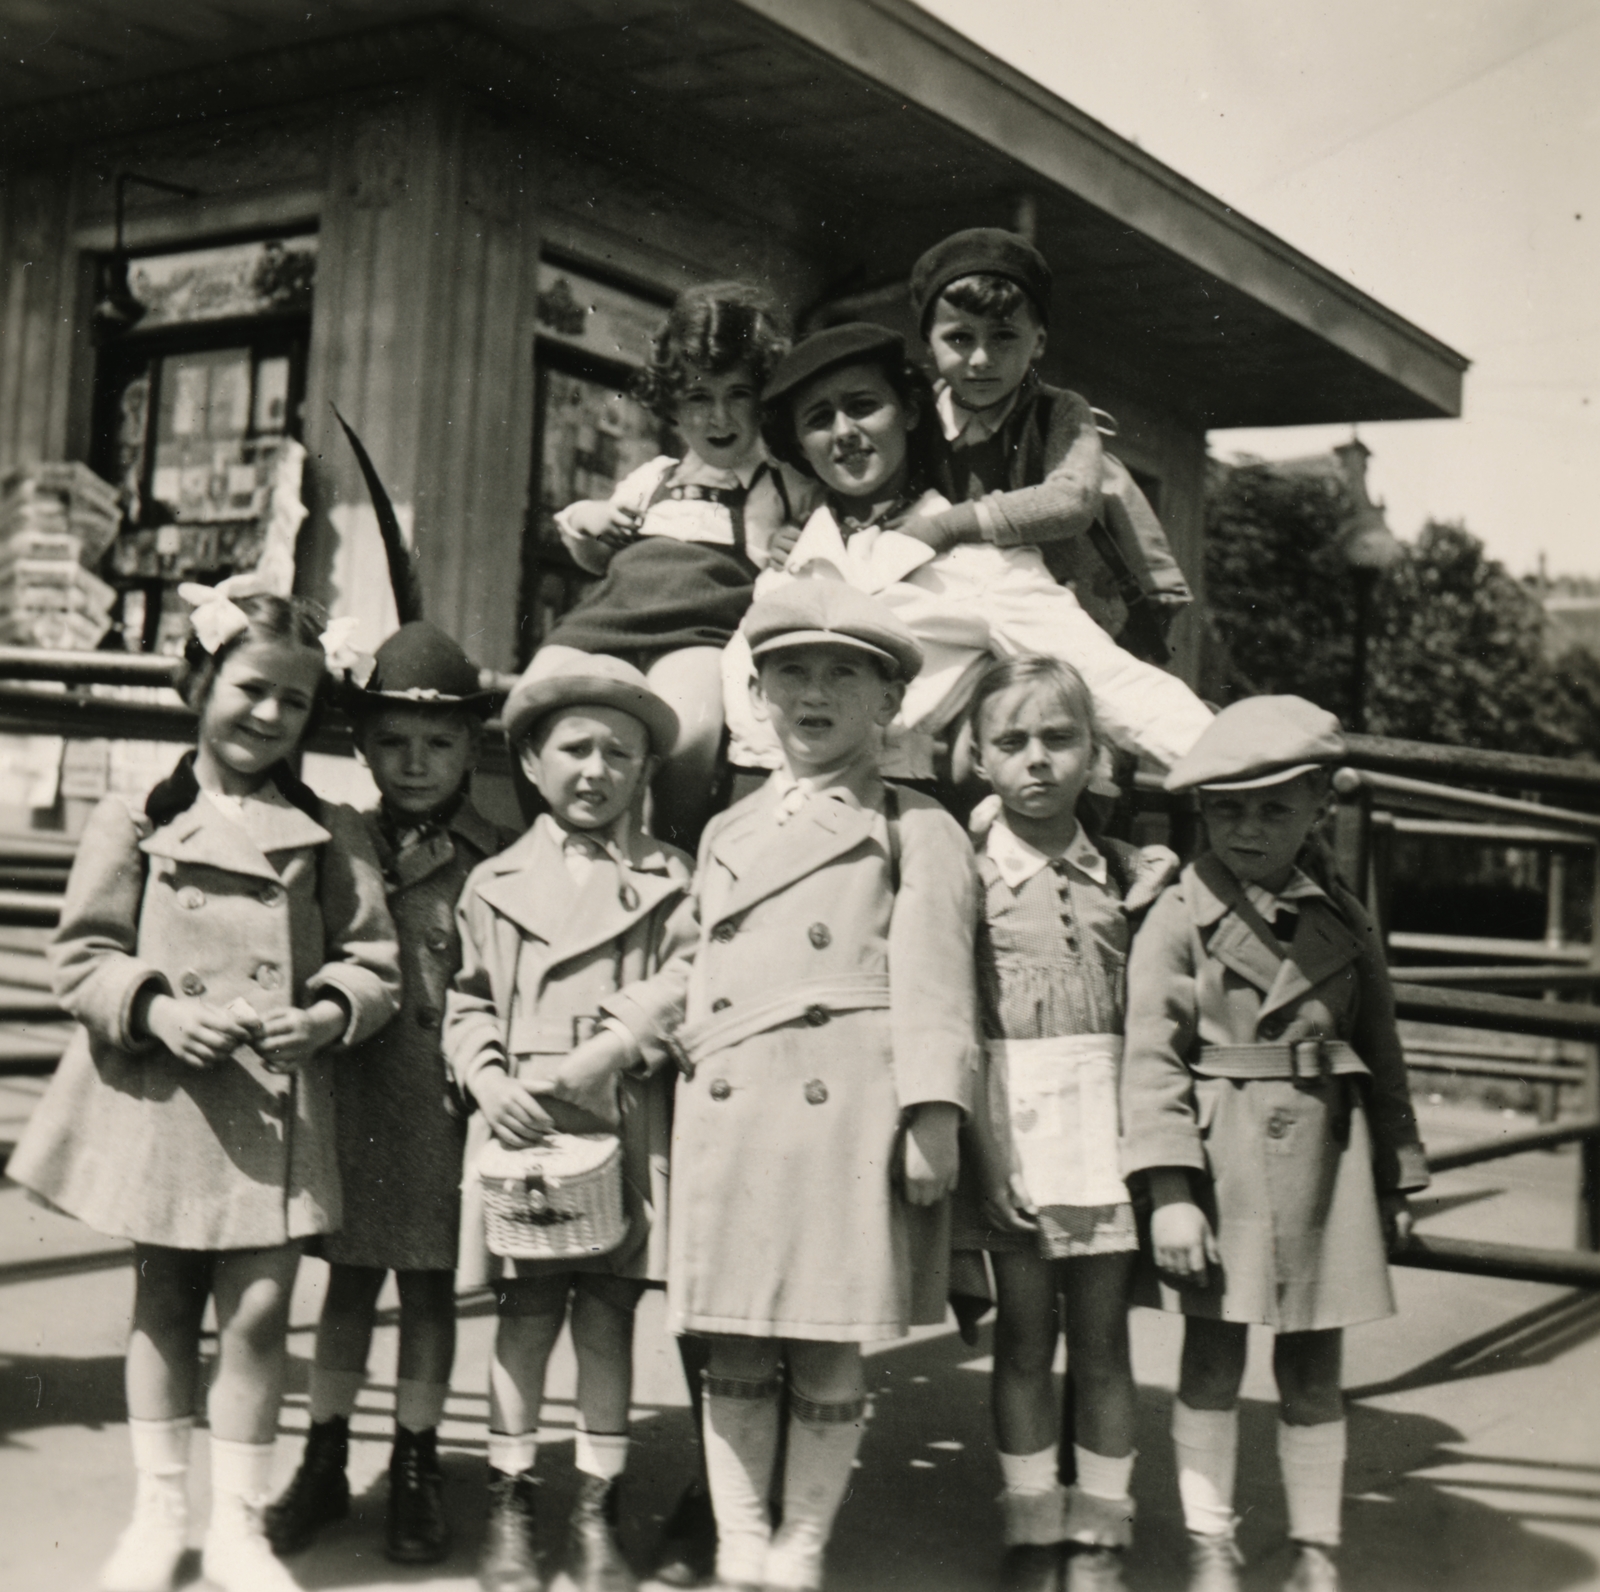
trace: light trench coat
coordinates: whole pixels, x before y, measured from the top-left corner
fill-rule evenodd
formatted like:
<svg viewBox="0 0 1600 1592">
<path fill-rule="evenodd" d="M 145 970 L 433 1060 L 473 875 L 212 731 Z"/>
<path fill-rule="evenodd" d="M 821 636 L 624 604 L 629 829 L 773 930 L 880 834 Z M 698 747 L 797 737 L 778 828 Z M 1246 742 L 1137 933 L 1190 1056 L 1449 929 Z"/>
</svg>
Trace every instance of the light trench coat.
<svg viewBox="0 0 1600 1592">
<path fill-rule="evenodd" d="M 442 1040 L 451 1075 L 470 1099 L 475 1081 L 488 1066 L 545 1076 L 604 1016 L 607 1001 L 623 984 L 648 979 L 691 942 L 692 916 L 686 908 L 691 862 L 681 851 L 636 833 L 621 848 L 626 868 L 598 859 L 581 887 L 574 882 L 561 853 L 556 823 L 546 816 L 506 851 L 480 865 L 469 878 L 458 908 L 462 962 L 446 1001 Z M 554 1271 L 593 1270 L 658 1282 L 666 1277 L 665 1223 L 671 1100 L 670 1076 L 658 1068 L 648 1076 L 624 1076 L 619 1089 L 627 1234 L 619 1248 L 592 1260 L 541 1263 Z M 487 1251 L 481 1193 L 473 1169 L 475 1156 L 490 1134 L 481 1113 L 474 1112 L 467 1133 L 458 1285 L 476 1287 L 501 1274 L 502 1262 Z M 518 1275 L 539 1268 L 519 1261 Z"/>
<path fill-rule="evenodd" d="M 1376 1196 L 1426 1187 L 1428 1176 L 1410 1098 L 1382 945 L 1358 902 L 1345 890 L 1299 898 L 1296 935 L 1281 958 L 1260 940 L 1237 909 L 1244 889 L 1218 864 L 1211 887 L 1192 864 L 1156 902 L 1135 939 L 1130 959 L 1122 1095 L 1124 1171 L 1131 1177 L 1155 1167 L 1184 1167 L 1202 1175 L 1198 1191 L 1214 1224 L 1223 1260 L 1205 1288 L 1165 1298 L 1188 1313 L 1297 1331 L 1344 1327 L 1394 1313 Z M 1317 1038 L 1347 1041 L 1367 1067 L 1367 1076 L 1241 1081 L 1195 1073 L 1204 1045 L 1281 1044 Z"/>
<path fill-rule="evenodd" d="M 977 880 L 970 845 L 950 816 L 926 797 L 902 790 L 892 836 L 881 782 L 870 772 L 837 796 L 818 794 L 782 823 L 777 780 L 713 820 L 704 837 L 695 889 L 696 943 L 656 978 L 605 1003 L 654 1057 L 670 1043 L 680 1059 L 673 1134 L 668 1307 L 673 1331 L 838 1341 L 903 1337 L 912 1320 L 943 1319 L 949 1236 L 947 1201 L 933 1211 L 910 1206 L 899 1184 L 904 1113 L 925 1101 L 971 1108 L 978 1064 L 974 961 Z"/>
<path fill-rule="evenodd" d="M 82 836 L 50 954 L 58 997 L 79 1026 L 7 1169 L 9 1176 L 100 1232 L 151 1244 L 205 1251 L 274 1246 L 339 1227 L 341 1200 L 334 1131 L 333 1069 L 350 1063 L 341 1050 L 369 1038 L 391 1017 L 399 1001 L 398 949 L 378 865 L 358 813 L 326 803 L 321 823 L 290 805 L 260 808 L 270 832 L 248 832 L 202 793 L 188 810 L 160 828 L 118 796 L 101 801 Z M 259 1014 L 312 1003 L 323 993 L 340 997 L 352 1015 L 339 1044 L 289 1072 L 273 1072 L 247 1046 L 214 1068 L 196 1069 L 129 1028 L 139 991 L 152 984 L 167 995 L 201 997 L 221 1007 L 241 997 Z"/>
</svg>

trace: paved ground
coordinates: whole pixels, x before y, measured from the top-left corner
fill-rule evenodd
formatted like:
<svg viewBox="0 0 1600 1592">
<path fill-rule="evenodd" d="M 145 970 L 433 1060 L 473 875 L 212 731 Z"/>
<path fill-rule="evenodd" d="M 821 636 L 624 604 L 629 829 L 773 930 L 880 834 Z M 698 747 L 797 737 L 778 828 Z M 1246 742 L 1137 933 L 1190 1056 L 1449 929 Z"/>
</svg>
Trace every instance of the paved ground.
<svg viewBox="0 0 1600 1592">
<path fill-rule="evenodd" d="M 1600 1587 L 1600 1295 L 1400 1270 L 1398 1319 L 1349 1334 L 1352 1461 L 1348 1477 L 1346 1583 L 1352 1592 L 1535 1592 Z M 132 1280 L 125 1253 L 72 1223 L 32 1207 L 14 1186 L 0 1183 L 0 1586 L 8 1592 L 70 1592 L 87 1587 L 123 1522 L 130 1495 L 120 1357 Z M 875 1413 L 835 1544 L 829 1592 L 975 1592 L 990 1585 L 997 1547 L 996 1470 L 987 1430 L 985 1346 L 967 1350 L 952 1332 L 934 1332 L 871 1357 Z M 293 1565 L 304 1587 L 468 1589 L 483 1507 L 484 1362 L 492 1321 L 482 1302 L 468 1301 L 444 1440 L 459 1547 L 440 1570 L 398 1573 L 380 1554 L 386 1409 L 393 1384 L 393 1326 L 382 1330 L 353 1445 L 356 1514 Z M 1566 1153 L 1523 1157 L 1445 1176 L 1424 1204 L 1425 1230 L 1561 1246 L 1571 1240 L 1576 1159 Z M 1135 1592 L 1181 1587 L 1182 1537 L 1166 1430 L 1178 1345 L 1171 1320 L 1135 1311 L 1136 1367 L 1143 1387 L 1138 1538 L 1128 1570 Z M 628 1546 L 641 1562 L 688 1465 L 687 1401 L 655 1298 L 645 1304 L 638 1333 L 637 1444 L 630 1472 Z M 1285 1562 L 1266 1355 L 1255 1352 L 1246 1391 L 1240 1489 L 1251 1592 L 1277 1588 Z M 280 1474 L 293 1470 L 304 1425 L 306 1369 L 324 1269 L 305 1265 L 296 1302 L 292 1391 L 283 1415 Z M 551 1545 L 569 1487 L 572 1367 L 564 1356 L 555 1367 L 541 1467 L 549 1479 Z M 1517 1123 L 1473 1107 L 1424 1105 L 1424 1130 L 1435 1147 Z M 15 1137 L 39 1086 L 0 1080 L 0 1148 Z M 203 1519 L 205 1466 L 196 1464 L 196 1513 Z"/>
</svg>

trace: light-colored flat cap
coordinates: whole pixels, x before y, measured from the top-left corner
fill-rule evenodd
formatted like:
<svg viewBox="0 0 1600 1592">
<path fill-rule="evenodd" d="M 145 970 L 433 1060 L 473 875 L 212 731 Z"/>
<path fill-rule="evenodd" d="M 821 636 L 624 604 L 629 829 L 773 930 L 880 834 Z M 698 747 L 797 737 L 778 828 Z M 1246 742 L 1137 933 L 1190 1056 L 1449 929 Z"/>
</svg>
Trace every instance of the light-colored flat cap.
<svg viewBox="0 0 1600 1592">
<path fill-rule="evenodd" d="M 1337 716 L 1296 695 L 1250 697 L 1224 708 L 1186 754 L 1171 768 L 1164 781 L 1167 791 L 1257 788 L 1285 782 L 1311 770 L 1343 761 L 1348 751 Z"/>
<path fill-rule="evenodd" d="M 911 681 L 922 668 L 923 654 L 914 636 L 889 608 L 843 581 L 826 578 L 797 579 L 776 593 L 753 604 L 740 625 L 755 659 L 778 649 L 826 644 L 845 646 L 873 656 L 889 666 L 896 679 Z"/>
</svg>

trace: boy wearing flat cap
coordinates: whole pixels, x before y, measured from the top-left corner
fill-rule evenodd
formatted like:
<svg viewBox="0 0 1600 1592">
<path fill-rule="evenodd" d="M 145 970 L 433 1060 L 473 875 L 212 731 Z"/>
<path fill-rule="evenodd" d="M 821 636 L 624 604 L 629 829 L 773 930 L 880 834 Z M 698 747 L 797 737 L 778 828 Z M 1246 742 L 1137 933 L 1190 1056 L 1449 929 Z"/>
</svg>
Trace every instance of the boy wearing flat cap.
<svg viewBox="0 0 1600 1592">
<path fill-rule="evenodd" d="M 492 1276 L 500 1313 L 490 1374 L 488 1447 L 490 1510 L 478 1576 L 490 1592 L 540 1592 L 533 1473 L 547 1361 L 569 1312 L 579 1371 L 575 1455 L 580 1485 L 569 1527 L 567 1568 L 580 1592 L 620 1592 L 636 1583 L 614 1537 L 618 1482 L 627 1457 L 633 1316 L 645 1285 L 665 1277 L 666 1168 L 670 1104 L 668 1075 L 628 1070 L 640 1057 L 626 1030 L 607 1016 L 621 986 L 648 978 L 691 943 L 690 859 L 641 831 L 637 804 L 657 763 L 674 747 L 677 715 L 633 666 L 612 656 L 563 650 L 538 653 L 504 707 L 507 739 L 549 808 L 510 849 L 480 866 L 469 879 L 457 914 L 464 956 L 445 1008 L 444 1049 L 455 1081 L 478 1109 L 467 1138 L 462 1281 Z M 516 1260 L 488 1257 L 474 1161 L 489 1133 L 511 1149 L 539 1143 L 551 1130 L 616 1132 L 621 1139 L 627 1232 L 618 1248 L 583 1260 Z"/>
<path fill-rule="evenodd" d="M 674 1124 L 668 1303 L 671 1328 L 711 1338 L 703 1433 L 718 1531 L 717 1583 L 733 1589 L 814 1589 L 863 1431 L 862 1342 L 901 1337 L 932 1301 L 942 1320 L 948 1196 L 956 1177 L 956 1127 L 970 1104 L 977 1060 L 974 991 L 975 870 L 970 847 L 956 823 L 933 801 L 880 780 L 876 747 L 922 657 L 916 641 L 891 612 L 844 582 L 800 581 L 750 608 L 741 626 L 754 660 L 756 702 L 774 728 L 785 762 L 764 787 L 711 822 L 703 839 L 694 891 L 700 931 L 694 948 L 658 980 L 626 990 L 610 1006 L 648 1056 L 670 1040 L 680 1060 Z M 779 1438 L 781 1370 L 790 1388 L 781 1526 L 773 1533 L 767 1499 Z"/>
<path fill-rule="evenodd" d="M 1317 878 L 1306 844 L 1328 808 L 1331 769 L 1346 753 L 1336 718 L 1298 696 L 1250 698 L 1225 709 L 1166 780 L 1168 790 L 1199 790 L 1210 846 L 1155 903 L 1135 941 L 1130 960 L 1122 1100 L 1125 1174 L 1146 1185 L 1153 1208 L 1150 1241 L 1166 1304 L 1188 1317 L 1173 1432 L 1196 1590 L 1230 1592 L 1239 1586 L 1233 1503 L 1238 1398 L 1250 1322 L 1273 1327 L 1280 1399 L 1279 1454 L 1296 1554 L 1289 1592 L 1333 1592 L 1346 1437 L 1339 1377 L 1343 1328 L 1394 1313 L 1385 1253 L 1409 1228 L 1405 1196 L 1429 1181 L 1409 1094 L 1382 944 L 1360 904 L 1340 882 Z"/>
<path fill-rule="evenodd" d="M 469 872 L 516 837 L 479 813 L 467 789 L 493 696 L 480 688 L 479 671 L 450 635 L 422 620 L 403 626 L 380 647 L 365 687 L 350 705 L 358 748 L 378 787 L 380 802 L 364 819 L 385 877 L 388 906 L 399 933 L 403 999 L 398 1015 L 335 1072 L 337 1145 L 344 1198 L 343 1226 L 314 1247 L 331 1266 L 310 1379 L 310 1427 L 302 1463 L 285 1495 L 267 1512 L 268 1537 L 281 1554 L 304 1549 L 322 1526 L 349 1513 L 348 1428 L 365 1377 L 378 1296 L 388 1272 L 395 1271 L 400 1300 L 399 1358 L 386 1537 L 386 1555 L 401 1563 L 437 1563 L 450 1549 L 435 1442 L 454 1360 L 460 1167 L 465 1124 L 450 1107 L 440 1034 L 445 995 L 461 961 L 454 912 Z"/>
</svg>

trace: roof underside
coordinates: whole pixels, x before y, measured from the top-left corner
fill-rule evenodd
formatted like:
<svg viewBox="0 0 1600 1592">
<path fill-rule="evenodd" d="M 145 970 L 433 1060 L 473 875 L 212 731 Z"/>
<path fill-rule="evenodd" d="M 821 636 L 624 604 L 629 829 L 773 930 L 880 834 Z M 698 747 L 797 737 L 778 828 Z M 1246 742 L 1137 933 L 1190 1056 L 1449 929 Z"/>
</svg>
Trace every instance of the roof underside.
<svg viewBox="0 0 1600 1592">
<path fill-rule="evenodd" d="M 486 77 L 568 119 L 586 105 L 607 110 L 592 138 L 614 130 L 617 159 L 666 161 L 695 178 L 696 150 L 707 171 L 753 173 L 752 189 L 782 185 L 805 233 L 802 244 L 848 285 L 870 287 L 903 276 L 918 252 L 950 226 L 1010 222 L 1024 194 L 1036 209 L 1037 240 L 1057 268 L 1057 336 L 1067 339 L 1075 368 L 1139 372 L 1140 385 L 1208 428 L 1458 415 L 1465 359 L 902 0 L 600 0 L 322 0 L 314 7 L 276 0 L 0 0 L 0 143 L 73 141 L 183 113 L 194 73 L 226 74 L 223 90 L 203 97 L 208 115 L 282 95 L 288 73 L 265 70 L 272 51 L 296 50 L 295 94 L 313 91 L 327 40 L 399 23 L 449 49 L 464 76 Z"/>
</svg>

